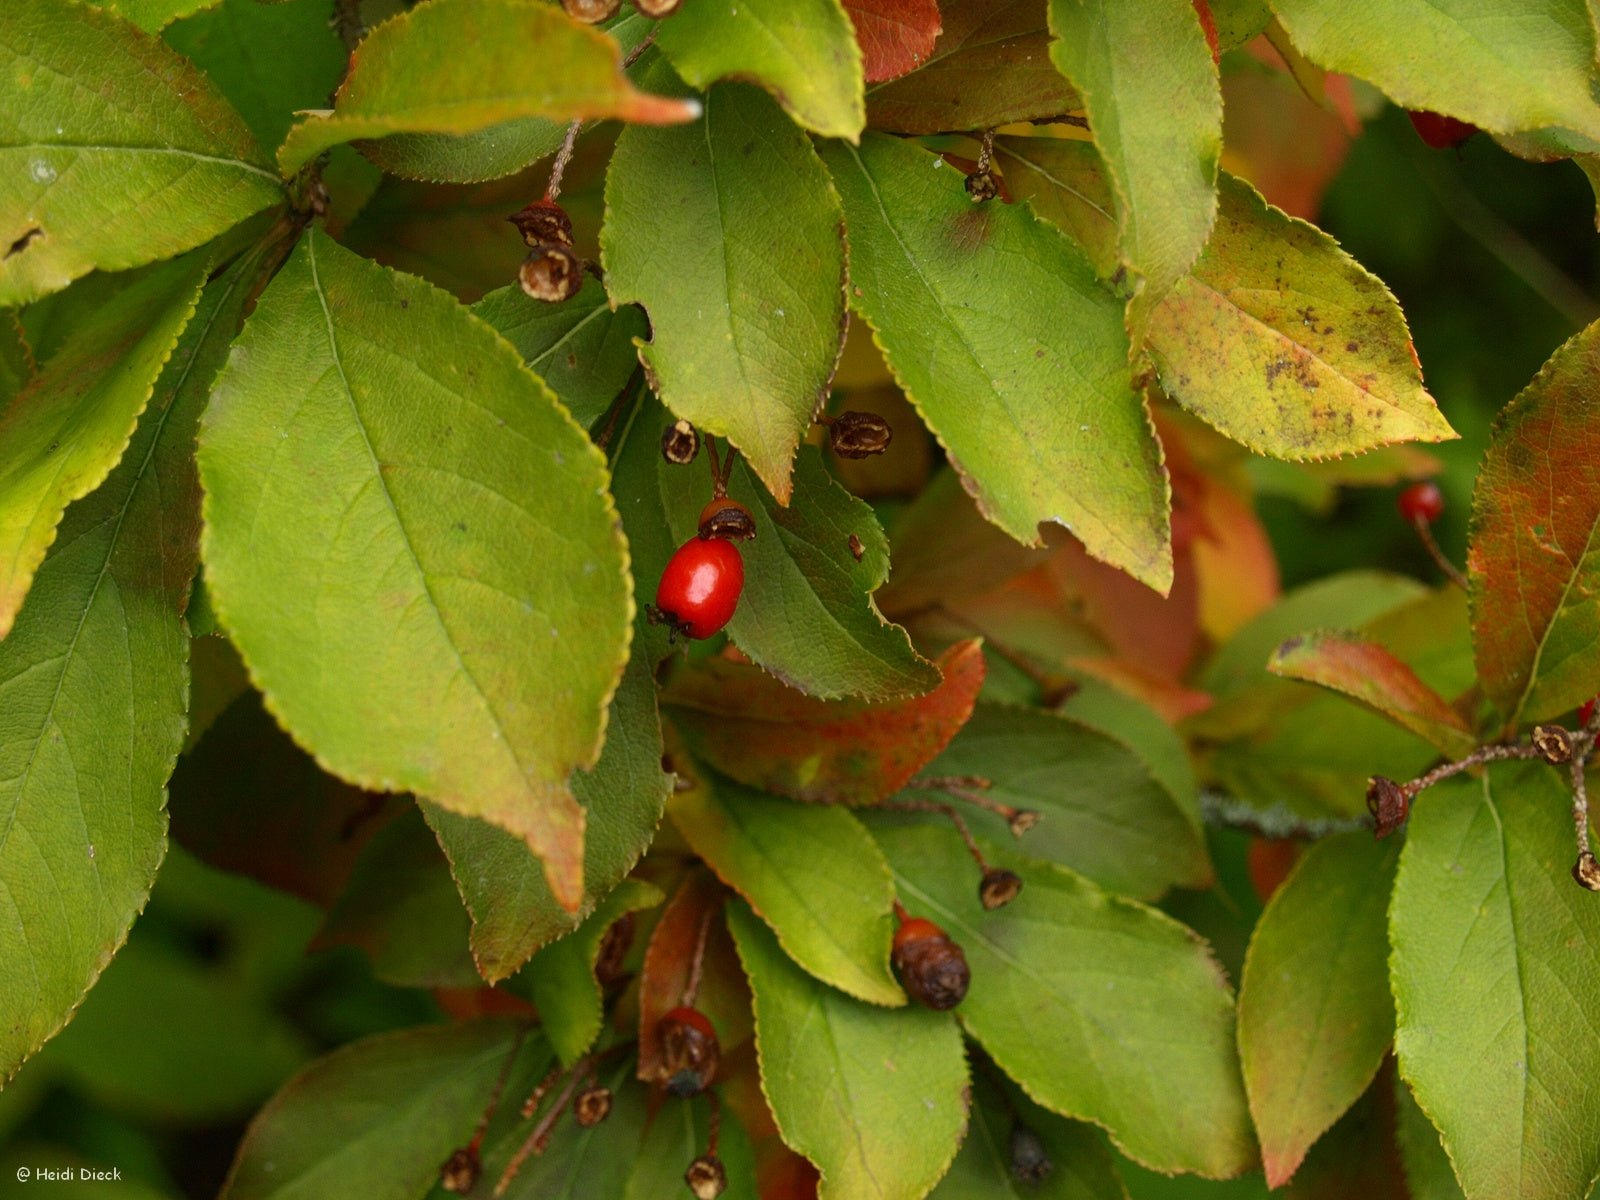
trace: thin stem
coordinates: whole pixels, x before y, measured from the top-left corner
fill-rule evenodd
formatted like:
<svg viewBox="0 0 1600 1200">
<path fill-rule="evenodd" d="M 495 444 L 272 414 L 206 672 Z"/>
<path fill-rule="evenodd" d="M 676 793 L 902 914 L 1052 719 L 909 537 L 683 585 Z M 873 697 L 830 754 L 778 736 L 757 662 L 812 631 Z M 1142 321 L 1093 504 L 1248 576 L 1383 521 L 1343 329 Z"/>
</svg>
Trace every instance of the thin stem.
<svg viewBox="0 0 1600 1200">
<path fill-rule="evenodd" d="M 475 1153 L 480 1150 L 488 1126 L 499 1105 L 513 1065 L 522 1047 L 526 1034 L 526 1028 L 519 1027 L 500 1071 L 486 1107 L 480 1117 L 469 1145 L 469 1150 Z"/>
<path fill-rule="evenodd" d="M 569 126 L 563 142 L 556 155 L 552 165 L 550 178 L 544 196 L 546 202 L 555 202 L 559 196 L 565 171 L 575 149 L 575 144 L 583 125 L 582 119 L 574 119 Z"/>
<path fill-rule="evenodd" d="M 657 21 L 651 28 L 647 34 L 622 60 L 622 69 L 626 70 L 635 64 L 642 55 L 655 43 L 661 22 Z"/>
<path fill-rule="evenodd" d="M 896 799 L 882 801 L 872 807 L 895 811 L 924 812 L 942 814 L 953 823 L 981 872 L 987 874 L 990 868 L 965 821 L 952 804 L 929 800 Z"/>
<path fill-rule="evenodd" d="M 715 1159 L 718 1151 L 722 1113 L 720 1100 L 716 1092 L 708 1089 L 705 1093 L 710 1105 L 710 1111 L 708 1123 L 708 1137 L 706 1155 Z"/>
<path fill-rule="evenodd" d="M 1592 854 L 1589 830 L 1589 817 L 1585 774 L 1589 752 L 1594 748 L 1591 741 L 1581 752 L 1575 747 L 1570 764 L 1573 796 L 1572 811 L 1577 849 L 1580 860 L 1587 854 Z"/>
<path fill-rule="evenodd" d="M 709 433 L 704 433 L 704 444 L 713 481 L 713 499 L 722 499 L 726 494 L 725 476 L 723 472 L 716 447 L 715 437 Z"/>
<path fill-rule="evenodd" d="M 984 175 L 989 173 L 992 165 L 993 152 L 995 133 L 994 129 L 985 129 L 981 136 L 981 145 L 976 167 L 976 174 Z"/>
<path fill-rule="evenodd" d="M 1452 582 L 1465 591 L 1468 587 L 1468 581 L 1465 575 L 1445 556 L 1432 531 L 1431 522 L 1420 516 L 1414 519 L 1413 524 L 1419 538 L 1426 550 L 1441 570 Z"/>
<path fill-rule="evenodd" d="M 524 1101 L 520 1111 L 523 1118 L 531 1117 L 545 1096 L 559 1078 L 562 1072 L 561 1066 L 557 1062 Z"/>
<path fill-rule="evenodd" d="M 643 369 L 641 365 L 636 367 L 628 382 L 613 401 L 607 412 L 604 427 L 594 440 L 597 447 L 603 451 L 607 450 L 622 411 L 626 406 L 626 402 L 635 396 L 637 387 L 642 379 Z"/>
<path fill-rule="evenodd" d="M 681 1002 L 684 1007 L 694 1007 L 702 981 L 705 954 L 712 920 L 718 910 L 715 906 L 707 909 L 701 920 L 689 973 L 682 996 Z"/>
<path fill-rule="evenodd" d="M 1408 798 L 1412 798 L 1422 791 L 1446 779 L 1476 767 L 1495 761 L 1540 759 L 1543 755 L 1531 744 L 1499 744 L 1483 746 L 1460 760 L 1442 764 L 1421 776 L 1401 786 Z"/>
<path fill-rule="evenodd" d="M 986 794 L 993 786 L 992 781 L 981 775 L 921 777 L 912 780 L 908 787 L 925 790 L 940 791 L 1002 817 L 1011 827 L 1014 835 L 1019 836 L 1037 823 L 1039 814 L 1033 810 L 1020 808 L 997 800 Z"/>
<path fill-rule="evenodd" d="M 505 1168 L 492 1194 L 497 1198 L 504 1195 L 529 1156 L 542 1154 L 557 1122 L 568 1106 L 579 1084 L 580 1072 L 576 1066 L 568 1077 L 565 1087 Z"/>
</svg>

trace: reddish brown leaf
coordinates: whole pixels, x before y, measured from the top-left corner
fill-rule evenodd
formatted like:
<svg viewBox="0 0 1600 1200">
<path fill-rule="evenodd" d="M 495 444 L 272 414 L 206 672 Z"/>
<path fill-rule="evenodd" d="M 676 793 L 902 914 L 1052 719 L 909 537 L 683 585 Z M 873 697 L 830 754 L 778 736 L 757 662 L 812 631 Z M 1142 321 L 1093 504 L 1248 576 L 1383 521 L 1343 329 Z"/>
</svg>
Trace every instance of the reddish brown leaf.
<svg viewBox="0 0 1600 1200">
<path fill-rule="evenodd" d="M 664 1077 L 657 1027 L 664 1014 L 685 1003 L 697 946 L 704 930 L 705 946 L 699 991 L 693 1005 L 706 1014 L 718 1034 L 722 1056 L 727 1059 L 751 1032 L 750 1002 L 744 974 L 720 914 L 728 892 L 711 874 L 697 870 L 683 883 L 662 912 L 647 947 L 640 976 L 639 1009 L 640 1020 L 638 1078 L 652 1082 Z"/>
<path fill-rule="evenodd" d="M 941 20 L 937 0 L 844 0 L 844 6 L 851 19 L 864 56 L 867 83 L 879 83 L 910 73 L 927 60 L 941 31 Z"/>
<path fill-rule="evenodd" d="M 1251 182 L 1272 204 L 1297 217 L 1315 221 L 1324 191 L 1340 168 L 1351 144 L 1351 133 L 1340 117 L 1308 99 L 1271 47 L 1260 38 L 1249 47 L 1256 56 L 1284 69 L 1274 71 L 1242 70 L 1227 73 L 1223 81 L 1224 105 L 1224 141 L 1228 149 L 1228 169 Z M 1331 98 L 1349 96 L 1348 81 L 1336 76 L 1325 80 Z"/>
<path fill-rule="evenodd" d="M 873 705 L 854 700 L 822 701 L 791 689 L 754 667 L 716 658 L 675 680 L 666 697 L 675 724 L 695 754 L 739 782 L 800 800 L 871 805 L 899 791 L 942 750 L 969 717 L 985 674 L 979 642 L 971 639 L 951 647 L 938 661 L 944 681 L 932 691 L 916 698 Z"/>
<path fill-rule="evenodd" d="M 1594 450 L 1600 435 L 1600 326 L 1591 326 L 1561 347 L 1497 421 L 1492 444 L 1479 472 L 1474 499 L 1469 565 L 1473 638 L 1480 678 L 1488 695 L 1514 723 L 1543 720 L 1579 705 L 1600 690 L 1600 461 Z"/>
<path fill-rule="evenodd" d="M 912 74 L 868 90 L 868 125 L 895 132 L 920 134 L 988 128 L 1014 122 L 1059 116 L 1081 107 L 1076 93 L 1050 60 L 1046 0 L 944 0 L 941 7 L 943 29 L 926 63 Z"/>
<path fill-rule="evenodd" d="M 1279 646 L 1267 666 L 1273 674 L 1320 685 L 1351 697 L 1427 741 L 1449 755 L 1469 754 L 1478 740 L 1461 715 L 1405 663 L 1381 645 L 1354 634 L 1323 632 L 1294 637 Z"/>
</svg>

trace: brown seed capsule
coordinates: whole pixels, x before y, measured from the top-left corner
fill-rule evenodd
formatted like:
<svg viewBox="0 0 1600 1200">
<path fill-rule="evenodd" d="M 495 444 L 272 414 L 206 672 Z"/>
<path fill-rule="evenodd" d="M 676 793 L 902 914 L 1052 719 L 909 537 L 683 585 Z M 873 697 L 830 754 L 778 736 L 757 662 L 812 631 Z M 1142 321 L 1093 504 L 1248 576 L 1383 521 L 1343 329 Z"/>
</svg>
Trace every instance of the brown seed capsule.
<svg viewBox="0 0 1600 1200">
<path fill-rule="evenodd" d="M 863 560 L 865 547 L 857 533 L 850 533 L 848 540 L 848 546 L 854 558 L 858 561 Z"/>
<path fill-rule="evenodd" d="M 440 1183 L 444 1190 L 456 1194 L 465 1194 L 473 1189 L 481 1174 L 481 1163 L 478 1152 L 472 1146 L 464 1146 L 455 1150 L 440 1168 L 439 1173 Z"/>
<path fill-rule="evenodd" d="M 628 913 L 619 918 L 608 927 L 602 939 L 597 955 L 594 973 L 597 981 L 604 987 L 616 982 L 622 978 L 624 961 L 633 942 L 635 931 L 634 914 Z"/>
<path fill-rule="evenodd" d="M 608 20 L 620 10 L 621 0 L 562 0 L 563 6 L 568 15 L 579 21 L 590 24 L 595 24 Z"/>
<path fill-rule="evenodd" d="M 669 463 L 675 465 L 688 465 L 695 460 L 699 452 L 701 443 L 698 433 L 692 424 L 685 420 L 679 419 L 663 431 L 661 446 L 663 458 Z"/>
<path fill-rule="evenodd" d="M 507 219 L 517 227 L 526 245 L 533 249 L 548 244 L 556 244 L 569 247 L 573 245 L 572 224 L 569 216 L 558 203 L 547 199 L 540 199 L 529 204 Z"/>
<path fill-rule="evenodd" d="M 1570 735 L 1566 729 L 1558 725 L 1547 724 L 1535 727 L 1531 735 L 1532 744 L 1546 762 L 1552 765 L 1564 765 L 1572 760 L 1572 745 Z"/>
<path fill-rule="evenodd" d="M 913 918 L 902 922 L 894 938 L 891 961 L 907 993 L 920 1004 L 935 1010 L 947 1010 L 959 1004 L 966 994 L 970 981 L 970 971 L 961 949 L 934 923 L 922 918 Z"/>
<path fill-rule="evenodd" d="M 1008 818 L 1008 826 L 1013 836 L 1019 838 L 1034 827 L 1038 822 L 1040 815 L 1037 811 L 1025 809 L 1013 809 Z"/>
<path fill-rule="evenodd" d="M 1042 1140 L 1036 1132 L 1024 1125 L 1018 1124 L 1013 1127 L 1010 1139 L 1010 1168 L 1013 1176 L 1023 1183 L 1039 1184 L 1051 1173 L 1054 1165 Z"/>
<path fill-rule="evenodd" d="M 1580 854 L 1572 872 L 1574 879 L 1587 890 L 1600 892 L 1600 864 L 1592 852 L 1585 850 Z"/>
<path fill-rule="evenodd" d="M 661 19 L 673 15 L 681 6 L 682 0 L 633 0 L 636 9 L 644 16 L 654 19 Z"/>
<path fill-rule="evenodd" d="M 965 180 L 965 188 L 974 203 L 985 203 L 994 199 L 999 195 L 999 188 L 996 179 L 990 171 L 970 173 Z"/>
<path fill-rule="evenodd" d="M 1382 776 L 1372 776 L 1369 781 L 1366 799 L 1368 809 L 1375 820 L 1377 838 L 1386 837 L 1406 821 L 1409 813 L 1410 797 L 1402 787 L 1394 781 Z"/>
<path fill-rule="evenodd" d="M 533 299 L 554 303 L 568 300 L 582 288 L 583 263 L 570 248 L 553 243 L 547 243 L 534 249 L 525 260 L 519 271 L 519 282 L 524 292 Z"/>
<path fill-rule="evenodd" d="M 597 1084 L 584 1089 L 574 1098 L 573 1111 L 576 1122 L 580 1127 L 590 1128 L 604 1121 L 611 1112 L 613 1098 L 611 1090 L 607 1087 Z"/>
<path fill-rule="evenodd" d="M 831 449 L 842 458 L 860 459 L 883 453 L 890 445 L 893 435 L 892 428 L 885 419 L 875 413 L 849 411 L 838 414 L 828 426 Z"/>
<path fill-rule="evenodd" d="M 665 1077 L 665 1088 L 673 1094 L 685 1098 L 700 1094 L 710 1085 L 719 1064 L 719 1044 L 714 1029 L 708 1019 L 696 1009 L 685 1006 L 671 1010 L 661 1018 L 657 1026 Z"/>
<path fill-rule="evenodd" d="M 991 868 L 985 872 L 980 883 L 979 892 L 980 901 L 985 909 L 992 911 L 1008 904 L 1015 899 L 1022 889 L 1023 882 L 1019 876 L 1013 872 L 998 868 Z"/>
<path fill-rule="evenodd" d="M 698 534 L 703 539 L 720 539 L 732 541 L 746 541 L 756 537 L 756 528 L 752 515 L 746 507 L 727 497 L 719 497 L 708 503 L 701 512 L 698 525 Z"/>
<path fill-rule="evenodd" d="M 696 1158 L 687 1169 L 684 1176 L 685 1182 L 697 1200 L 717 1200 L 727 1187 L 726 1169 L 717 1157 L 708 1154 Z"/>
</svg>

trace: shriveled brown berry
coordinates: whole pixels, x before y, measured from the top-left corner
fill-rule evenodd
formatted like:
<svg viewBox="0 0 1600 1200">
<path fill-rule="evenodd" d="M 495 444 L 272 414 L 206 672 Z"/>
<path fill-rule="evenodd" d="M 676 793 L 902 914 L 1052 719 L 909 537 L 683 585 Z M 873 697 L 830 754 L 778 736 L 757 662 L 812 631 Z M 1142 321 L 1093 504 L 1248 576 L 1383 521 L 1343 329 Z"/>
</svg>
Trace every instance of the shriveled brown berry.
<svg viewBox="0 0 1600 1200">
<path fill-rule="evenodd" d="M 1020 809 L 1014 809 L 1008 817 L 1008 826 L 1013 836 L 1019 838 L 1034 827 L 1040 818 L 1040 814 L 1036 810 Z"/>
<path fill-rule="evenodd" d="M 589 1128 L 603 1122 L 609 1115 L 612 1109 L 613 1095 L 608 1087 L 596 1084 L 586 1088 L 577 1095 L 573 1102 L 573 1111 L 576 1122 L 580 1127 Z"/>
<path fill-rule="evenodd" d="M 559 204 L 552 200 L 540 199 L 531 203 L 507 219 L 517 227 L 526 245 L 533 249 L 548 244 L 555 244 L 569 247 L 573 245 L 572 223 L 569 216 Z"/>
<path fill-rule="evenodd" d="M 701 512 L 698 525 L 699 536 L 704 539 L 721 539 L 733 541 L 746 541 L 756 537 L 756 527 L 751 513 L 745 506 L 727 497 L 719 497 L 708 503 Z"/>
<path fill-rule="evenodd" d="M 571 249 L 554 243 L 547 243 L 534 249 L 525 260 L 519 271 L 519 282 L 524 292 L 533 299 L 554 303 L 565 301 L 578 293 L 582 285 L 583 263 Z"/>
<path fill-rule="evenodd" d="M 697 1200 L 714 1200 L 722 1195 L 727 1186 L 727 1176 L 724 1166 L 716 1156 L 707 1154 L 696 1158 L 688 1167 L 684 1176 L 685 1182 Z"/>
<path fill-rule="evenodd" d="M 1562 765 L 1571 761 L 1572 755 L 1571 737 L 1566 729 L 1558 725 L 1547 724 L 1535 727 L 1531 735 L 1532 744 L 1546 762 L 1552 765 Z"/>
<path fill-rule="evenodd" d="M 969 173 L 965 180 L 965 188 L 974 203 L 985 203 L 994 199 L 999 195 L 999 186 L 993 174 L 987 171 Z"/>
<path fill-rule="evenodd" d="M 884 418 L 875 413 L 848 411 L 837 415 L 828 426 L 830 446 L 841 458 L 860 459 L 883 453 L 892 442 L 893 429 Z"/>
<path fill-rule="evenodd" d="M 617 13 L 621 6 L 621 0 L 562 0 L 563 6 L 568 15 L 581 22 L 595 24 L 608 20 Z"/>
<path fill-rule="evenodd" d="M 1023 882 L 1017 874 L 1008 870 L 997 868 L 991 868 L 985 872 L 980 882 L 979 893 L 980 902 L 986 910 L 995 910 L 1008 904 L 1015 899 L 1022 889 Z"/>
<path fill-rule="evenodd" d="M 682 0 L 633 0 L 635 7 L 640 14 L 648 18 L 659 19 L 671 16 L 681 7 Z"/>
<path fill-rule="evenodd" d="M 1010 1138 L 1010 1168 L 1014 1177 L 1024 1183 L 1039 1184 L 1052 1172 L 1054 1165 L 1042 1140 L 1034 1130 L 1022 1124 L 1018 1124 L 1013 1127 Z"/>
<path fill-rule="evenodd" d="M 474 1188 L 481 1174 L 481 1162 L 477 1150 L 470 1146 L 464 1146 L 455 1150 L 440 1168 L 439 1177 L 443 1189 L 454 1194 L 465 1194 Z"/>
<path fill-rule="evenodd" d="M 671 1010 L 660 1019 L 657 1028 L 667 1091 L 684 1098 L 700 1094 L 709 1086 L 716 1072 L 720 1056 L 718 1039 L 709 1020 L 696 1009 L 686 1006 Z"/>
<path fill-rule="evenodd" d="M 941 1011 L 955 1007 L 965 997 L 970 981 L 970 971 L 961 949 L 934 923 L 920 917 L 903 922 L 895 936 L 891 960 L 905 990 L 912 999 L 928 1008 Z"/>
<path fill-rule="evenodd" d="M 687 465 L 693 462 L 698 455 L 701 444 L 699 434 L 690 422 L 679 419 L 663 431 L 661 446 L 663 458 L 669 463 L 675 465 Z"/>
<path fill-rule="evenodd" d="M 626 913 L 611 924 L 603 936 L 597 955 L 594 974 L 597 980 L 603 987 L 616 982 L 623 977 L 624 961 L 633 942 L 635 931 L 635 920 L 633 914 Z"/>
<path fill-rule="evenodd" d="M 1579 856 L 1572 873 L 1575 881 L 1588 890 L 1600 893 L 1600 864 L 1592 852 L 1585 850 Z"/>
<path fill-rule="evenodd" d="M 1384 838 L 1397 829 L 1407 820 L 1410 804 L 1410 797 L 1402 787 L 1394 781 L 1382 776 L 1374 776 L 1370 778 L 1366 797 L 1367 807 L 1375 822 L 1377 838 Z"/>
</svg>

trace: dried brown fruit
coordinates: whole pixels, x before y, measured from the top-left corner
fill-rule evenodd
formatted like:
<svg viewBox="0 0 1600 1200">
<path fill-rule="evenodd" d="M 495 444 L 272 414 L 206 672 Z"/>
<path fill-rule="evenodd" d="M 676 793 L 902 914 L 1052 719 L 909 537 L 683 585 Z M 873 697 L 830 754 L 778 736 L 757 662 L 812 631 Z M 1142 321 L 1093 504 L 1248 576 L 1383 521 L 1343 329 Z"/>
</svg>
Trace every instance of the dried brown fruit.
<svg viewBox="0 0 1600 1200">
<path fill-rule="evenodd" d="M 569 247 L 573 245 L 572 223 L 569 216 L 559 204 L 552 200 L 541 199 L 531 203 L 507 219 L 517 227 L 526 245 L 533 249 L 548 244 L 555 244 Z"/>
<path fill-rule="evenodd" d="M 663 431 L 661 446 L 663 458 L 669 463 L 675 465 L 687 465 L 693 462 L 698 455 L 701 444 L 699 434 L 690 422 L 679 419 Z"/>
<path fill-rule="evenodd" d="M 883 453 L 892 442 L 893 429 L 884 418 L 875 413 L 847 411 L 833 418 L 828 426 L 831 449 L 842 458 L 860 459 Z"/>
<path fill-rule="evenodd" d="M 980 901 L 986 910 L 995 910 L 1008 904 L 1015 899 L 1022 889 L 1023 882 L 1017 874 L 1008 870 L 997 868 L 991 868 L 984 873 L 980 883 L 979 894 Z"/>
<path fill-rule="evenodd" d="M 756 527 L 751 513 L 745 506 L 727 497 L 719 497 L 709 502 L 703 509 L 699 517 L 698 530 L 699 536 L 704 539 L 721 539 L 733 541 L 746 541 L 756 537 Z"/>
<path fill-rule="evenodd" d="M 1572 873 L 1575 881 L 1588 890 L 1600 892 L 1600 864 L 1592 852 L 1585 850 L 1579 856 Z"/>
<path fill-rule="evenodd" d="M 1370 778 L 1366 797 L 1367 807 L 1375 822 L 1377 838 L 1384 838 L 1397 829 L 1408 819 L 1411 798 L 1404 788 L 1392 780 L 1382 776 L 1374 776 Z"/>
<path fill-rule="evenodd" d="M 1018 1124 L 1013 1127 L 1010 1139 L 1010 1168 L 1014 1177 L 1023 1183 L 1037 1184 L 1043 1181 L 1053 1170 L 1054 1165 L 1042 1140 L 1036 1132 L 1024 1125 Z"/>
<path fill-rule="evenodd" d="M 612 1109 L 613 1095 L 608 1087 L 596 1084 L 584 1089 L 574 1098 L 573 1111 L 576 1122 L 580 1127 L 590 1128 L 604 1121 L 609 1115 Z"/>
<path fill-rule="evenodd" d="M 519 282 L 524 292 L 533 299 L 554 303 L 565 301 L 576 295 L 582 286 L 583 264 L 574 252 L 565 246 L 549 243 L 534 249 L 525 260 L 519 271 Z"/>
<path fill-rule="evenodd" d="M 994 199 L 1001 193 L 993 173 L 986 171 L 970 173 L 965 180 L 965 188 L 974 203 L 985 203 Z"/>
<path fill-rule="evenodd" d="M 673 15 L 681 6 L 683 0 L 633 0 L 636 9 L 641 15 L 654 19 L 661 19 Z"/>
<path fill-rule="evenodd" d="M 697 1200 L 714 1200 L 722 1195 L 727 1185 L 727 1176 L 724 1166 L 716 1156 L 707 1154 L 696 1158 L 687 1169 L 684 1176 L 685 1182 Z"/>
<path fill-rule="evenodd" d="M 960 947 L 950 939 L 939 926 L 923 918 L 912 918 L 902 922 L 894 938 L 891 960 L 905 990 L 912 999 L 928 1008 L 941 1011 L 955 1007 L 966 995 L 970 981 L 970 971 Z"/>
<path fill-rule="evenodd" d="M 621 6 L 621 0 L 562 0 L 563 7 L 569 16 L 584 23 L 595 24 L 608 20 L 617 13 Z"/>
<path fill-rule="evenodd" d="M 700 1094 L 709 1086 L 717 1070 L 720 1055 L 718 1039 L 710 1022 L 702 1013 L 691 1007 L 683 1006 L 670 1011 L 661 1018 L 657 1030 L 665 1076 L 665 1087 L 672 1094 L 687 1098 Z"/>
<path fill-rule="evenodd" d="M 1566 729 L 1558 725 L 1547 724 L 1534 727 L 1531 736 L 1532 744 L 1546 762 L 1552 765 L 1563 765 L 1571 761 L 1573 749 L 1570 735 Z"/>
<path fill-rule="evenodd" d="M 464 1146 L 455 1150 L 440 1168 L 439 1175 L 440 1184 L 443 1189 L 454 1194 L 465 1194 L 474 1188 L 481 1174 L 481 1162 L 477 1150 L 470 1146 Z"/>
</svg>

